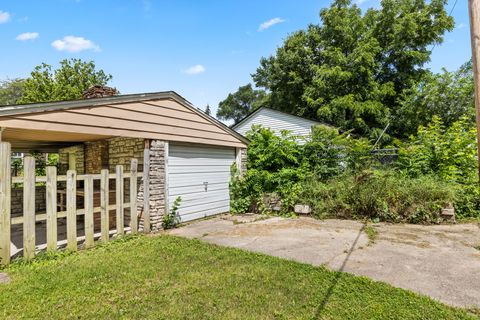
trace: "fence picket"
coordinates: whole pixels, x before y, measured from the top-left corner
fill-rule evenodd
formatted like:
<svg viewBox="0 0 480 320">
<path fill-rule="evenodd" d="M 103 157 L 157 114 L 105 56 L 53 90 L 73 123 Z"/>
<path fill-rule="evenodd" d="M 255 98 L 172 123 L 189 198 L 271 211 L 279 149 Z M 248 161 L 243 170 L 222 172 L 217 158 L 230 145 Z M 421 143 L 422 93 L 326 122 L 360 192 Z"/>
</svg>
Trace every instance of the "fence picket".
<svg viewBox="0 0 480 320">
<path fill-rule="evenodd" d="M 90 248 L 94 246 L 94 218 L 93 213 L 94 209 L 93 196 L 93 178 L 91 175 L 87 175 L 84 180 L 85 204 L 84 210 L 85 210 L 84 220 L 85 236 L 85 247 Z"/>
<path fill-rule="evenodd" d="M 101 172 L 101 241 L 105 243 L 109 241 L 109 170 L 104 168 Z"/>
<path fill-rule="evenodd" d="M 5 265 L 9 264 L 11 251 L 10 249 L 11 237 L 11 147 L 10 143 L 0 142 L 0 164 L 0 264 Z"/>
<path fill-rule="evenodd" d="M 123 235 L 124 233 L 124 187 L 123 166 L 118 164 L 116 167 L 116 223 L 117 235 Z"/>
<path fill-rule="evenodd" d="M 47 247 L 47 251 L 53 251 L 57 249 L 57 168 L 53 166 L 48 166 L 46 169 L 46 209 Z"/>
<path fill-rule="evenodd" d="M 77 228 L 76 221 L 77 217 L 76 212 L 76 170 L 67 170 L 67 194 L 66 198 L 67 224 L 67 250 L 77 251 Z"/>
<path fill-rule="evenodd" d="M 26 156 L 24 159 L 24 174 L 23 197 L 23 214 L 24 218 L 23 231 L 23 238 L 24 258 L 27 260 L 34 258 L 35 254 L 35 158 L 31 156 Z"/>
<path fill-rule="evenodd" d="M 137 181 L 138 159 L 131 159 L 130 180 L 130 215 L 130 219 L 131 233 L 134 234 L 138 233 L 138 227 L 137 204 Z"/>
</svg>

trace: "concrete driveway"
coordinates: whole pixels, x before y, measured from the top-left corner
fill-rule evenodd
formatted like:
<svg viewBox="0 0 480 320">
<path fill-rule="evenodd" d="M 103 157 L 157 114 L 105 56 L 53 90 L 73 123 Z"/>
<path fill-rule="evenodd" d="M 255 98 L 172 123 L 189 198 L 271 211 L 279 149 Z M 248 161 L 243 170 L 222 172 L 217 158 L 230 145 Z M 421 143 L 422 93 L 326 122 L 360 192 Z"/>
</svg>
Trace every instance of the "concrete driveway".
<svg viewBox="0 0 480 320">
<path fill-rule="evenodd" d="M 373 224 L 378 233 L 374 243 L 369 242 L 362 223 L 357 221 L 341 220 L 317 220 L 310 218 L 289 219 L 274 217 L 266 219 L 258 216 L 226 216 L 194 222 L 168 233 L 189 238 L 198 238 L 214 244 L 239 248 L 317 265 L 325 265 L 332 269 L 369 277 L 373 279 L 386 282 L 394 286 L 411 290 L 424 294 L 448 304 L 461 307 L 480 307 L 480 228 L 478 224 L 468 224 L 427 226 L 396 224 Z"/>
</svg>

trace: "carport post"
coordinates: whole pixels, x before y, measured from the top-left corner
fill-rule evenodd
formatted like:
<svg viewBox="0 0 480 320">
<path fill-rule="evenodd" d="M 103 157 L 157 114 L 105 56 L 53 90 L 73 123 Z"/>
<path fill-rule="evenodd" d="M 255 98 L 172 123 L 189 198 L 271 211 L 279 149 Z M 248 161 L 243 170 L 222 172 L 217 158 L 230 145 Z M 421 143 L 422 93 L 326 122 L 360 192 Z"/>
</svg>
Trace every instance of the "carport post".
<svg viewBox="0 0 480 320">
<path fill-rule="evenodd" d="M 144 233 L 150 233 L 151 229 L 150 216 L 150 140 L 145 140 L 144 155 L 143 178 L 143 207 Z"/>
<path fill-rule="evenodd" d="M 4 142 L 0 142 L 0 264 L 7 265 L 10 261 L 11 224 L 11 147 L 10 143 Z"/>
</svg>

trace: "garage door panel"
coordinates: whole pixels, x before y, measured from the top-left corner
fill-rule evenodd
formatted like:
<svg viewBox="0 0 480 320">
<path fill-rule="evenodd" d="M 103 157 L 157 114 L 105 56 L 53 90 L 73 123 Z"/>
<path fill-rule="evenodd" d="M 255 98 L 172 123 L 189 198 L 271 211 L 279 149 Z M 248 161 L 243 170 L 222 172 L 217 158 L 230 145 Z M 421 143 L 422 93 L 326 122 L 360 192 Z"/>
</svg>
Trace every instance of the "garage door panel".
<svg viewBox="0 0 480 320">
<path fill-rule="evenodd" d="M 174 174 L 184 174 L 199 173 L 212 174 L 223 173 L 230 174 L 230 167 L 228 166 L 201 166 L 195 165 L 193 166 L 177 166 L 169 167 L 169 173 Z"/>
<path fill-rule="evenodd" d="M 180 220 L 184 222 L 203 218 L 210 216 L 224 213 L 228 213 L 230 209 L 228 204 L 227 206 L 211 209 L 193 213 L 185 214 Z"/>
<path fill-rule="evenodd" d="M 168 175 L 169 195 L 168 199 L 170 207 L 179 195 L 182 200 L 178 212 L 182 221 L 187 221 L 221 213 L 228 212 L 230 203 L 229 194 L 230 169 L 235 159 L 235 150 L 232 148 L 215 148 L 203 146 L 170 145 L 169 149 L 168 170 Z M 206 191 L 204 183 L 208 183 Z"/>
<path fill-rule="evenodd" d="M 210 185 L 214 183 L 224 183 L 229 181 L 230 177 L 230 173 L 222 173 L 208 176 L 204 174 L 200 173 L 196 174 L 193 173 L 188 175 L 174 174 L 169 173 L 170 178 L 169 181 L 169 187 L 180 187 L 200 185 L 203 186 L 203 182 L 208 182 Z"/>
<path fill-rule="evenodd" d="M 184 158 L 205 158 L 224 159 L 230 157 L 235 157 L 235 149 L 229 149 L 212 147 L 208 147 L 202 146 L 203 147 L 192 146 L 188 146 L 172 145 L 169 150 L 173 157 Z"/>
<path fill-rule="evenodd" d="M 179 196 L 180 196 L 182 200 L 181 204 L 187 205 L 190 203 L 200 203 L 204 201 L 219 201 L 223 199 L 225 199 L 225 192 L 229 190 L 221 189 L 217 190 L 208 192 L 208 196 L 207 197 L 205 192 L 188 193 L 181 195 L 183 194 L 177 194 L 173 196 L 169 196 L 169 202 L 175 201 L 175 199 Z"/>
<path fill-rule="evenodd" d="M 205 188 L 203 184 L 201 185 L 197 184 L 197 185 L 188 186 L 172 187 L 169 188 L 171 194 L 182 195 L 199 193 L 205 195 Z M 219 183 L 209 183 L 208 186 L 208 191 L 227 190 L 229 189 L 225 185 L 225 183 L 221 182 Z"/>
</svg>

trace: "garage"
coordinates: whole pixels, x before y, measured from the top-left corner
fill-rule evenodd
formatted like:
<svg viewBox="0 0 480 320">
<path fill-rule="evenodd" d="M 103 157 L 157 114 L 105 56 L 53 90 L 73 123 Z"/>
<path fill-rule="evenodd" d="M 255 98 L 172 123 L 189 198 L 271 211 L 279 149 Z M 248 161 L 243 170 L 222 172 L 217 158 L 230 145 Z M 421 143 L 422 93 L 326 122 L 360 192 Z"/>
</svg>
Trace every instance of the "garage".
<svg viewBox="0 0 480 320">
<path fill-rule="evenodd" d="M 182 222 L 184 222 L 217 214 L 224 213 L 229 211 L 229 191 L 230 169 L 235 160 L 235 148 L 223 148 L 210 146 L 170 144 L 169 148 L 168 159 L 168 201 L 170 208 L 177 197 L 181 197 L 181 202 L 178 213 Z"/>
</svg>

